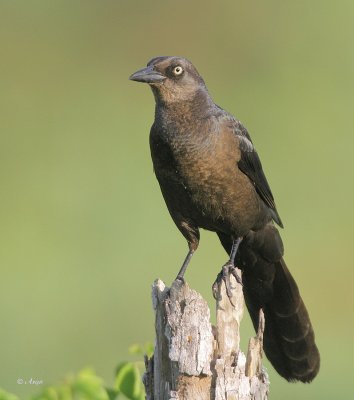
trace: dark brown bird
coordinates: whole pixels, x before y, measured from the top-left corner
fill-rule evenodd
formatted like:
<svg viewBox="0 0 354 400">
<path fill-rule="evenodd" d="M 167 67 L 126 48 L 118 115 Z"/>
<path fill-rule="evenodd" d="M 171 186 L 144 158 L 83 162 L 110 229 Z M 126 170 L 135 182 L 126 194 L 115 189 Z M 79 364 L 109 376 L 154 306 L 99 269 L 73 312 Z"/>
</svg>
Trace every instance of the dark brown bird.
<svg viewBox="0 0 354 400">
<path fill-rule="evenodd" d="M 234 274 L 239 279 L 235 270 L 235 262 L 241 269 L 246 303 L 254 325 L 257 330 L 259 310 L 263 309 L 265 316 L 264 349 L 267 356 L 279 374 L 289 381 L 310 382 L 319 371 L 320 358 L 309 316 L 296 284 L 283 259 L 283 244 L 274 222 L 283 228 L 282 222 L 276 208 L 273 196 L 263 171 L 261 162 L 246 128 L 235 118 L 213 102 L 201 77 L 194 66 L 186 59 L 179 57 L 156 57 L 149 62 L 146 67 L 131 75 L 130 80 L 149 83 L 156 101 L 155 118 L 150 134 L 150 144 L 154 170 L 171 217 L 188 242 L 189 251 L 177 278 L 182 279 L 187 266 L 199 243 L 199 227 L 216 232 L 223 246 L 231 257 L 217 278 L 225 280 L 230 295 L 229 274 Z"/>
</svg>

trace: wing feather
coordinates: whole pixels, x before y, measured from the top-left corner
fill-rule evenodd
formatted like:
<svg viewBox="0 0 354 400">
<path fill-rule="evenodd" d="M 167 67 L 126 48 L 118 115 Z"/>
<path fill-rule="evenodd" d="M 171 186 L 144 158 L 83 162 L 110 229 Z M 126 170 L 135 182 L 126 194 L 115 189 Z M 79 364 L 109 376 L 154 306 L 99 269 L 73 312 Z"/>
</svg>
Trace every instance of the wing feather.
<svg viewBox="0 0 354 400">
<path fill-rule="evenodd" d="M 277 211 L 273 195 L 264 173 L 260 159 L 254 147 L 249 134 L 245 127 L 238 121 L 234 120 L 233 124 L 233 129 L 239 140 L 239 144 L 241 153 L 241 157 L 238 163 L 238 167 L 243 173 L 247 175 L 255 187 L 256 191 L 269 208 L 271 211 L 273 219 L 281 228 L 283 225 L 281 219 Z"/>
</svg>

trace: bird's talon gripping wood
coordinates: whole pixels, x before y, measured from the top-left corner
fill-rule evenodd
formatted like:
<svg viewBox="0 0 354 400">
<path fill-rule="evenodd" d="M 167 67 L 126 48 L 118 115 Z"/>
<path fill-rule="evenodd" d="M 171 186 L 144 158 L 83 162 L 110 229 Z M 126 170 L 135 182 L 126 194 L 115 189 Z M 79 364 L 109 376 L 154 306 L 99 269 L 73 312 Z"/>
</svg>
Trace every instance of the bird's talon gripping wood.
<svg viewBox="0 0 354 400">
<path fill-rule="evenodd" d="M 219 286 L 224 279 L 223 278 L 223 268 L 218 274 L 215 281 L 214 282 L 212 286 L 212 290 L 213 296 L 215 300 L 220 300 L 218 293 L 219 293 Z M 226 281 L 225 283 L 225 287 L 226 291 L 227 291 Z"/>
<path fill-rule="evenodd" d="M 237 272 L 237 270 L 235 266 L 232 266 L 231 270 L 230 268 L 230 273 L 234 276 L 237 282 L 238 283 L 243 286 L 242 279 L 242 278 Z"/>
<path fill-rule="evenodd" d="M 155 97 L 155 119 L 150 132 L 150 146 L 154 170 L 171 217 L 189 245 L 190 250 L 178 275 L 182 279 L 192 255 L 199 245 L 199 228 L 216 232 L 224 248 L 230 256 L 231 267 L 238 265 L 242 270 L 243 292 L 254 327 L 258 330 L 259 310 L 263 309 L 265 321 L 263 341 L 265 354 L 279 374 L 290 381 L 310 382 L 319 372 L 320 358 L 309 316 L 296 283 L 287 267 L 283 258 L 283 244 L 275 224 L 283 228 L 270 187 L 264 173 L 260 159 L 247 130 L 240 121 L 214 103 L 200 74 L 188 60 L 180 57 L 155 57 L 146 66 L 130 76 L 131 80 L 149 84 Z M 233 270 L 229 268 L 227 276 L 222 272 L 217 279 L 229 279 L 229 272 L 235 276 Z M 227 290 L 230 298 L 230 283 Z M 214 283 L 213 292 L 217 288 Z"/>
<path fill-rule="evenodd" d="M 230 280 L 231 268 L 233 268 L 233 265 L 230 263 L 226 263 L 222 268 L 222 279 L 225 283 L 226 291 L 227 295 L 231 302 L 232 294 L 231 284 Z"/>
<path fill-rule="evenodd" d="M 216 279 L 212 286 L 212 292 L 215 299 L 215 300 L 219 300 L 218 297 L 219 290 L 218 289 L 219 286 L 223 281 L 225 284 L 226 293 L 228 297 L 231 304 L 235 307 L 235 305 L 232 300 L 232 288 L 230 278 L 231 275 L 234 276 L 237 282 L 238 283 L 242 285 L 242 280 L 237 271 L 231 260 L 223 266 L 220 273 L 218 274 Z"/>
</svg>

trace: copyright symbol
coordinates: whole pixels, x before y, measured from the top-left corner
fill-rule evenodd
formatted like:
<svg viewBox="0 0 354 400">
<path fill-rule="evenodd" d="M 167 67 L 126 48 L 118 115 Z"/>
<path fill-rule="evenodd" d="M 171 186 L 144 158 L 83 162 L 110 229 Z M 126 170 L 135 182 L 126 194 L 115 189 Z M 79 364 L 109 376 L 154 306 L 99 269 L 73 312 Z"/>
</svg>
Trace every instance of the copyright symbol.
<svg viewBox="0 0 354 400">
<path fill-rule="evenodd" d="M 17 381 L 17 384 L 21 384 L 19 385 L 23 384 L 23 379 L 19 378 Z"/>
</svg>

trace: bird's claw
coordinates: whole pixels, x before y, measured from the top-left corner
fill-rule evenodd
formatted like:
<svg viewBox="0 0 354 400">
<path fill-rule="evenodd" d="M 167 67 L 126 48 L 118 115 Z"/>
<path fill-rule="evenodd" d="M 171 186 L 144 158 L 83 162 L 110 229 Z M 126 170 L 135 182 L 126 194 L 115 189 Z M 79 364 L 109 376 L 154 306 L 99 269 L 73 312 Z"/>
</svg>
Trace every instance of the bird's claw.
<svg viewBox="0 0 354 400">
<path fill-rule="evenodd" d="M 219 296 L 218 295 L 218 290 L 219 286 L 222 282 L 222 280 L 225 284 L 225 290 L 231 304 L 235 307 L 234 303 L 232 301 L 232 292 L 230 278 L 231 275 L 234 276 L 237 282 L 238 283 L 242 285 L 242 280 L 232 262 L 229 261 L 229 262 L 224 265 L 221 270 L 212 286 L 212 289 L 213 295 L 216 300 L 220 300 Z"/>
</svg>

